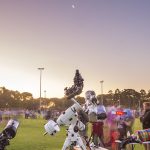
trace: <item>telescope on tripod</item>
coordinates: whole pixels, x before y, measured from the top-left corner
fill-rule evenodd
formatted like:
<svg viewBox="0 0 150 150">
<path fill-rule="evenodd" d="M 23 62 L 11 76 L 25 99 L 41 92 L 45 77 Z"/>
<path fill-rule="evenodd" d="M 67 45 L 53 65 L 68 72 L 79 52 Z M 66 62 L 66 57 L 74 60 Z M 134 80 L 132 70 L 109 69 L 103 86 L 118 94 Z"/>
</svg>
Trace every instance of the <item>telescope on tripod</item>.
<svg viewBox="0 0 150 150">
<path fill-rule="evenodd" d="M 19 122 L 16 120 L 12 119 L 10 120 L 9 120 L 6 126 L 2 132 L 0 134 L 0 150 L 5 150 L 6 146 L 8 146 L 10 144 L 10 140 L 14 138 L 16 136 L 17 130 L 19 126 Z"/>
</svg>

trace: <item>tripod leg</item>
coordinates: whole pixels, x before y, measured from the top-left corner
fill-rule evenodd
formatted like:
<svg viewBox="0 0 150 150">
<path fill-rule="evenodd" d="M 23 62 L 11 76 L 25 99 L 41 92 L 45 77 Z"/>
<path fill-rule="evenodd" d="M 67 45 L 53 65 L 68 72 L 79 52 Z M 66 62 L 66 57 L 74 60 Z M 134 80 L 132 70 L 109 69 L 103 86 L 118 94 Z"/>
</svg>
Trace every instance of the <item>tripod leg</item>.
<svg viewBox="0 0 150 150">
<path fill-rule="evenodd" d="M 82 150 L 86 150 L 86 147 L 83 142 L 80 136 L 79 138 L 78 136 L 77 143 L 81 148 Z"/>
<path fill-rule="evenodd" d="M 71 142 L 67 137 L 62 148 L 62 150 L 66 150 L 71 144 Z"/>
</svg>

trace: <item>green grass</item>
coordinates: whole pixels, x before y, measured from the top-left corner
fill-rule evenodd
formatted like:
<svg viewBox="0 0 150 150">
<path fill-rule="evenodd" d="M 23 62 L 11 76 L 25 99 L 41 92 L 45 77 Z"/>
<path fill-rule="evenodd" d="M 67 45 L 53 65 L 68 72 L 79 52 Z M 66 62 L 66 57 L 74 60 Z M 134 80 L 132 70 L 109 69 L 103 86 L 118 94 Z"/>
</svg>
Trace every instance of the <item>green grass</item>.
<svg viewBox="0 0 150 150">
<path fill-rule="evenodd" d="M 61 150 L 62 147 L 65 139 L 66 137 L 66 132 L 65 127 L 61 127 L 61 131 L 59 132 L 54 136 L 48 136 L 50 135 L 43 136 L 44 130 L 44 124 L 48 121 L 46 121 L 42 119 L 20 119 L 20 126 L 17 132 L 17 134 L 15 138 L 10 141 L 10 146 L 7 146 L 7 150 Z M 137 118 L 136 121 L 134 125 L 134 130 L 142 129 L 141 128 L 141 124 Z M 138 144 L 135 146 L 135 150 L 144 150 L 143 147 Z M 8 122 L 5 122 L 0 124 L 0 129 L 2 130 L 6 124 Z"/>
<path fill-rule="evenodd" d="M 43 136 L 44 130 L 44 124 L 48 121 L 46 121 L 42 119 L 21 119 L 20 122 L 20 126 L 17 132 L 17 134 L 15 138 L 10 141 L 10 146 L 7 146 L 7 149 L 10 150 L 60 150 L 62 146 L 65 139 L 65 135 L 66 135 L 64 126 L 60 129 L 62 130 L 55 135 L 57 136 L 48 136 L 50 135 Z M 1 126 L 4 127 L 4 125 Z"/>
</svg>

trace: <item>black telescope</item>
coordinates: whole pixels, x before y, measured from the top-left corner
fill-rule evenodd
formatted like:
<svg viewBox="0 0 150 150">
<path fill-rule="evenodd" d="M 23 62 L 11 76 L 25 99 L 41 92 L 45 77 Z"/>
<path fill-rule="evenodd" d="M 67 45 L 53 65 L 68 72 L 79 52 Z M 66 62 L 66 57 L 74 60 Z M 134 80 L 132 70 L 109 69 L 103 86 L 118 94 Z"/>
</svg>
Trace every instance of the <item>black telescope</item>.
<svg viewBox="0 0 150 150">
<path fill-rule="evenodd" d="M 5 148 L 8 144 L 9 145 L 10 138 L 11 139 L 12 139 L 16 136 L 17 130 L 19 126 L 19 122 L 17 120 L 13 119 L 12 119 L 10 120 L 9 120 L 6 126 L 2 132 L 0 134 L 0 150 L 5 150 Z"/>
<path fill-rule="evenodd" d="M 83 82 L 84 80 L 79 72 L 78 68 L 75 73 L 75 75 L 73 81 L 74 79 L 74 84 L 70 87 L 68 88 L 67 86 L 64 90 L 65 92 L 65 96 L 68 98 L 66 99 L 70 99 L 77 95 L 79 95 L 82 91 L 84 85 Z"/>
</svg>

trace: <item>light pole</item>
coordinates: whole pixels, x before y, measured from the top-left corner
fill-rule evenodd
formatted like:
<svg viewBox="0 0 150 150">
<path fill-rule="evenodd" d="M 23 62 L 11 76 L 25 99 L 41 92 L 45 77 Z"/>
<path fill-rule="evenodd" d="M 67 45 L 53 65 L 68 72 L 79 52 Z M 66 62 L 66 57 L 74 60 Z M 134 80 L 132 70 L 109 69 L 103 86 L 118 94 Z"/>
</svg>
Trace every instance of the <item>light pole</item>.
<svg viewBox="0 0 150 150">
<path fill-rule="evenodd" d="M 42 75 L 42 70 L 43 72 L 44 68 L 38 68 L 38 69 L 40 72 L 40 111 L 41 109 L 41 85 Z"/>
<path fill-rule="evenodd" d="M 103 79 L 101 82 L 100 80 L 101 86 L 101 102 L 103 106 L 103 81 L 104 83 Z"/>
</svg>

